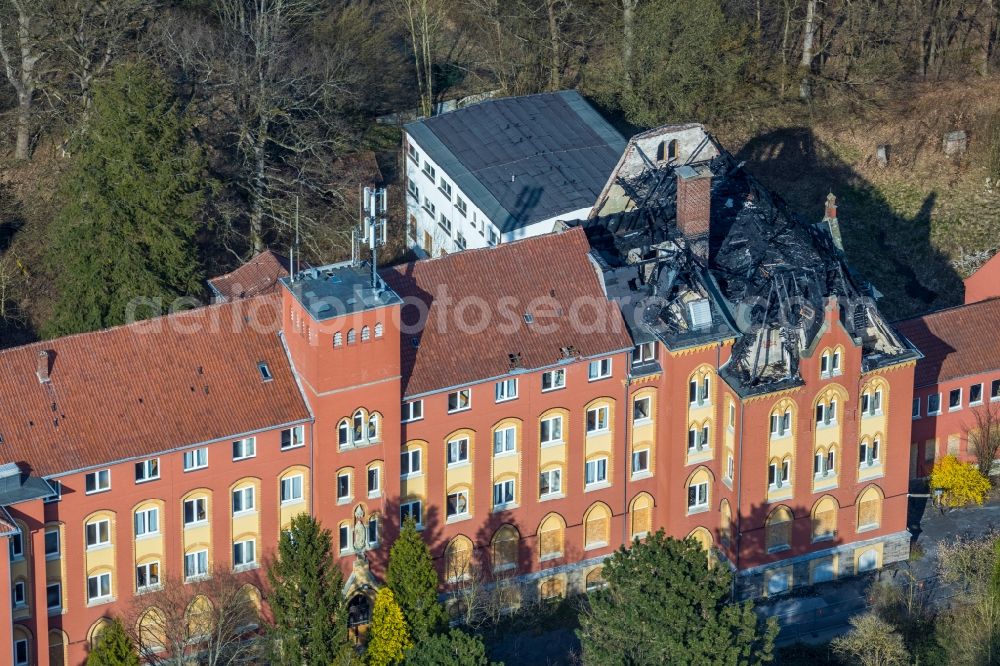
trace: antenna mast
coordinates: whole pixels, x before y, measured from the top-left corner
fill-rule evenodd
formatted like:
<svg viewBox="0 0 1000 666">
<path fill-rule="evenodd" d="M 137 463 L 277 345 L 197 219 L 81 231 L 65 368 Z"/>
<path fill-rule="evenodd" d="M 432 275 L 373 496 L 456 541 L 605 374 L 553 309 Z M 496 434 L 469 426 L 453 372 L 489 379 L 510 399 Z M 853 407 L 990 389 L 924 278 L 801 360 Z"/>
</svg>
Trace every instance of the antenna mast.
<svg viewBox="0 0 1000 666">
<path fill-rule="evenodd" d="M 386 243 L 387 227 L 387 188 L 364 187 L 362 191 L 361 204 L 361 225 L 352 232 L 352 264 L 357 267 L 360 262 L 360 247 L 362 243 L 367 244 L 371 253 L 371 285 L 374 290 L 378 285 L 377 264 L 377 249 Z"/>
</svg>

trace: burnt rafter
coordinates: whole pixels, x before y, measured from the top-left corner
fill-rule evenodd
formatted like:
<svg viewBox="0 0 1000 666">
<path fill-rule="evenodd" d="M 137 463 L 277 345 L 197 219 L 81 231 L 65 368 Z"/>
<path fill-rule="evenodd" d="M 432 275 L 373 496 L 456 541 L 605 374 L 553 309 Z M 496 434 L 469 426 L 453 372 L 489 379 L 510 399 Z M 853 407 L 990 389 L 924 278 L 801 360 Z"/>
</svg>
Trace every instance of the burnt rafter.
<svg viewBox="0 0 1000 666">
<path fill-rule="evenodd" d="M 670 348 L 682 348 L 714 340 L 735 339 L 731 359 L 721 372 L 736 388 L 749 394 L 800 383 L 799 360 L 821 332 L 831 298 L 836 298 L 841 323 L 863 349 L 863 363 L 866 370 L 916 354 L 912 347 L 892 329 L 877 309 L 874 290 L 848 268 L 837 238 L 826 223 L 805 223 L 789 211 L 781 198 L 760 184 L 729 154 L 712 142 L 715 150 L 698 150 L 712 157 L 682 165 L 644 161 L 611 178 L 618 190 L 611 190 L 602 205 L 615 212 L 581 222 L 604 272 L 609 294 L 619 300 L 636 341 L 660 339 Z M 683 215 L 710 219 L 707 233 L 694 238 L 677 219 Z M 680 188 L 679 180 L 711 177 L 710 189 Z"/>
</svg>

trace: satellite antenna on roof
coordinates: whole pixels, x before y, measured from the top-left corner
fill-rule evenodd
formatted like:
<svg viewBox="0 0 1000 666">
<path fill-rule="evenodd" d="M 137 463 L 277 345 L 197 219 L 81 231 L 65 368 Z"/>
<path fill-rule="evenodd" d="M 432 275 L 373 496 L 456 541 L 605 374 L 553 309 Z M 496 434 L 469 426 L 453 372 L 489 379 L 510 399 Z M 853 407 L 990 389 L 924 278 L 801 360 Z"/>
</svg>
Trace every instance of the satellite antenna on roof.
<svg viewBox="0 0 1000 666">
<path fill-rule="evenodd" d="M 378 283 L 377 270 L 377 249 L 385 244 L 387 235 L 387 188 L 363 187 L 361 194 L 361 224 L 352 231 L 352 265 L 356 266 L 360 265 L 360 246 L 365 243 L 371 251 L 372 288 L 376 288 Z"/>
</svg>

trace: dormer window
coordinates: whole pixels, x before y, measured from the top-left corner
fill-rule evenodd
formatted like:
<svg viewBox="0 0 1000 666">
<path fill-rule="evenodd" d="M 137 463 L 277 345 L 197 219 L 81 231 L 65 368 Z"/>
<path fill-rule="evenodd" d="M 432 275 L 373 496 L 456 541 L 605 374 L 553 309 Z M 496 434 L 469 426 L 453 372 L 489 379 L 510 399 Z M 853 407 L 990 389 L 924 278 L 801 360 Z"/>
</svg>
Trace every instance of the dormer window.
<svg viewBox="0 0 1000 666">
<path fill-rule="evenodd" d="M 689 316 L 691 328 L 696 330 L 709 327 L 712 323 L 711 305 L 708 299 L 698 299 L 688 303 Z"/>
</svg>

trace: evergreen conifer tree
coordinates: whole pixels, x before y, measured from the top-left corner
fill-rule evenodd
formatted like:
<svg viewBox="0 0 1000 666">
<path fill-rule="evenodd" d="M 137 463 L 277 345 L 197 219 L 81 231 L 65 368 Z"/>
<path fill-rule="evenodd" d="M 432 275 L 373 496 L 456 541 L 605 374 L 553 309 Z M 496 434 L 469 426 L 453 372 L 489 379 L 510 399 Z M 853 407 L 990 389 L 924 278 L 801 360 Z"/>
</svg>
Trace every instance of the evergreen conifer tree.
<svg viewBox="0 0 1000 666">
<path fill-rule="evenodd" d="M 267 575 L 271 590 L 269 599 L 275 625 L 270 629 L 273 663 L 289 666 L 301 666 L 305 664 L 329 664 L 349 662 L 352 650 L 348 637 L 346 605 L 342 595 L 343 578 L 339 566 L 333 561 L 331 535 L 310 514 L 302 513 L 292 519 L 289 530 L 282 532 L 278 545 L 278 556 L 269 567 Z"/>
<path fill-rule="evenodd" d="M 629 548 L 622 547 L 604 562 L 603 574 L 608 586 L 590 595 L 590 609 L 582 614 L 579 635 L 582 645 L 584 663 L 605 665 L 716 664 L 727 666 L 753 665 L 771 661 L 776 624 L 772 621 L 762 625 L 749 601 L 740 604 L 730 603 L 731 573 L 722 566 L 709 567 L 704 549 L 693 539 L 677 540 L 667 536 L 661 530 L 641 542 L 637 541 Z"/>
<path fill-rule="evenodd" d="M 442 631 L 447 627 L 447 616 L 445 610 L 438 600 L 438 574 L 434 567 L 429 549 L 418 532 L 413 518 L 408 516 L 405 520 L 398 539 L 394 542 L 390 551 L 386 580 L 411 630 L 414 640 L 418 643 L 435 633 Z"/>
<path fill-rule="evenodd" d="M 140 661 L 133 642 L 118 619 L 114 619 L 110 624 L 101 631 L 94 647 L 89 654 L 86 662 L 87 666 L 140 666 Z"/>
<path fill-rule="evenodd" d="M 459 629 L 453 628 L 448 632 L 434 635 L 417 645 L 408 652 L 406 658 L 405 666 L 503 666 L 502 663 L 490 662 L 487 657 L 485 647 L 481 639 L 476 636 L 468 634 Z"/>
<path fill-rule="evenodd" d="M 118 67 L 111 78 L 96 85 L 90 121 L 80 140 L 73 147 L 73 166 L 66 172 L 59 189 L 60 208 L 52 224 L 46 262 L 54 275 L 57 294 L 54 310 L 43 331 L 49 337 L 103 328 L 160 313 L 178 297 L 201 292 L 195 237 L 198 227 L 196 216 L 205 198 L 204 157 L 189 136 L 189 123 L 176 106 L 169 83 L 159 71 L 146 64 L 130 63 Z"/>
<path fill-rule="evenodd" d="M 409 630 L 400 608 L 395 601 L 392 591 L 388 588 L 382 588 L 377 593 L 370 626 L 366 657 L 369 666 L 391 666 L 402 661 L 407 650 L 412 647 Z"/>
</svg>

